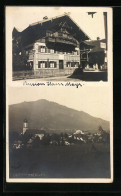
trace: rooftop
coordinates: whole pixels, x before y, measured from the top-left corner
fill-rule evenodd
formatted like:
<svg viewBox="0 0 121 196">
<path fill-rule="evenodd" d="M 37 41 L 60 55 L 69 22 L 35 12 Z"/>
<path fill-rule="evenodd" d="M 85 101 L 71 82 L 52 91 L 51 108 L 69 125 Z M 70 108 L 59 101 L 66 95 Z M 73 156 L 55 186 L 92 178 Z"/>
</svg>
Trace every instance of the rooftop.
<svg viewBox="0 0 121 196">
<path fill-rule="evenodd" d="M 69 33 L 73 35 L 73 37 L 77 39 L 79 42 L 82 41 L 90 39 L 90 38 L 78 25 L 69 15 L 69 13 L 63 13 L 65 14 L 61 15 L 51 18 L 48 19 L 47 17 L 43 20 L 39 21 L 35 23 L 30 24 L 28 27 L 21 32 L 19 32 L 19 35 L 21 35 L 22 39 L 21 41 L 23 41 L 24 45 L 28 45 L 29 44 L 34 43 L 34 41 L 40 39 L 45 36 L 46 36 L 46 31 L 49 30 L 53 31 L 54 32 L 58 31 L 63 26 L 67 28 Z M 14 36 L 18 36 L 18 31 L 16 32 L 17 29 L 14 28 L 13 30 L 14 32 Z"/>
</svg>

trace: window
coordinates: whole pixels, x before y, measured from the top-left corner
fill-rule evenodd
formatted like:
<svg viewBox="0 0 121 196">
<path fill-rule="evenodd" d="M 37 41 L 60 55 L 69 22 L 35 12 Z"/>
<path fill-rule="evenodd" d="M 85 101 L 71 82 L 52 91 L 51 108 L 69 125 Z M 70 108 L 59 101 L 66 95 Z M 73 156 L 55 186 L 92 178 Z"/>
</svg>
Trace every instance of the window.
<svg viewBox="0 0 121 196">
<path fill-rule="evenodd" d="M 71 63 L 72 62 L 67 62 L 66 67 L 70 67 Z"/>
<path fill-rule="evenodd" d="M 53 33 L 52 32 L 48 32 L 47 35 L 51 37 L 53 36 Z"/>
<path fill-rule="evenodd" d="M 78 67 L 79 66 L 79 62 L 71 62 L 71 67 Z"/>
<path fill-rule="evenodd" d="M 54 49 L 50 49 L 50 53 L 54 53 Z"/>
<path fill-rule="evenodd" d="M 75 63 L 73 62 L 71 62 L 71 67 L 75 67 Z"/>
<path fill-rule="evenodd" d="M 38 61 L 38 68 L 47 68 L 47 62 L 45 61 Z"/>
<path fill-rule="evenodd" d="M 76 67 L 80 66 L 79 65 L 79 62 L 76 62 Z"/>
<path fill-rule="evenodd" d="M 50 62 L 50 68 L 54 68 L 54 62 Z"/>
<path fill-rule="evenodd" d="M 73 54 L 76 55 L 77 55 L 77 51 L 74 51 Z"/>
<path fill-rule="evenodd" d="M 50 61 L 50 68 L 56 68 L 57 66 L 56 67 L 56 62 L 52 61 Z"/>
<path fill-rule="evenodd" d="M 50 33 L 51 38 L 53 35 L 53 33 Z"/>
<path fill-rule="evenodd" d="M 45 46 L 39 46 L 38 49 L 39 52 L 44 53 L 45 53 Z"/>
<path fill-rule="evenodd" d="M 77 52 L 77 55 L 79 55 L 79 49 Z"/>
</svg>

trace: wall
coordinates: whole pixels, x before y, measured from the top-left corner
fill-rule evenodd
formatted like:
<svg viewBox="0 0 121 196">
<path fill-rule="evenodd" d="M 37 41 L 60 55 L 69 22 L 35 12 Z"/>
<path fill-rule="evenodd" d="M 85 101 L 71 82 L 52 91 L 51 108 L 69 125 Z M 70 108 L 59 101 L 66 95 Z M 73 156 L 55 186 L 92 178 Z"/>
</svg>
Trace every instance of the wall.
<svg viewBox="0 0 121 196">
<path fill-rule="evenodd" d="M 75 68 L 68 68 L 64 69 L 45 69 L 35 70 L 25 71 L 13 72 L 13 78 L 14 82 L 16 80 L 24 80 L 28 79 L 41 78 L 53 77 L 57 76 L 55 77 L 60 76 L 65 76 L 72 75 L 73 71 L 74 73 Z"/>
</svg>

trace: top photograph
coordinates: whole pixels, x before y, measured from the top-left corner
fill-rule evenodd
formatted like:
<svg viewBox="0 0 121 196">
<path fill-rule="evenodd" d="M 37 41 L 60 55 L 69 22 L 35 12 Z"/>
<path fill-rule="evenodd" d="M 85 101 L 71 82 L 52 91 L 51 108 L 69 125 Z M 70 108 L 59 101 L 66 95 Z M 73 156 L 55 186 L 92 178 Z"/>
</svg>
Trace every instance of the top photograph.
<svg viewBox="0 0 121 196">
<path fill-rule="evenodd" d="M 106 82 L 108 81 L 109 64 L 108 53 L 108 38 L 109 34 L 108 23 L 109 18 L 106 9 L 100 11 L 96 8 L 91 11 L 85 10 L 79 7 L 8 7 L 6 14 L 7 17 L 11 16 L 12 25 L 12 81 L 24 80 L 35 81 L 64 81 L 62 82 L 71 81 L 76 82 L 78 81 L 97 82 L 101 81 Z"/>
</svg>

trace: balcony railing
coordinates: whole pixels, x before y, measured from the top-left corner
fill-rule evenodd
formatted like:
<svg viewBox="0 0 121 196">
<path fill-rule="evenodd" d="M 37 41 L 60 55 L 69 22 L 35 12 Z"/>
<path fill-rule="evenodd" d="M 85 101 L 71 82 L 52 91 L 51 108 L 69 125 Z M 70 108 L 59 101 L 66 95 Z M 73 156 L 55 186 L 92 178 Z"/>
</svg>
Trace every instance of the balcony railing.
<svg viewBox="0 0 121 196">
<path fill-rule="evenodd" d="M 59 43 L 61 43 L 71 45 L 76 47 L 77 46 L 77 42 L 76 39 L 67 37 L 67 38 L 60 36 L 61 37 L 57 36 L 59 37 L 52 36 L 54 37 L 46 37 L 46 42 Z"/>
</svg>

